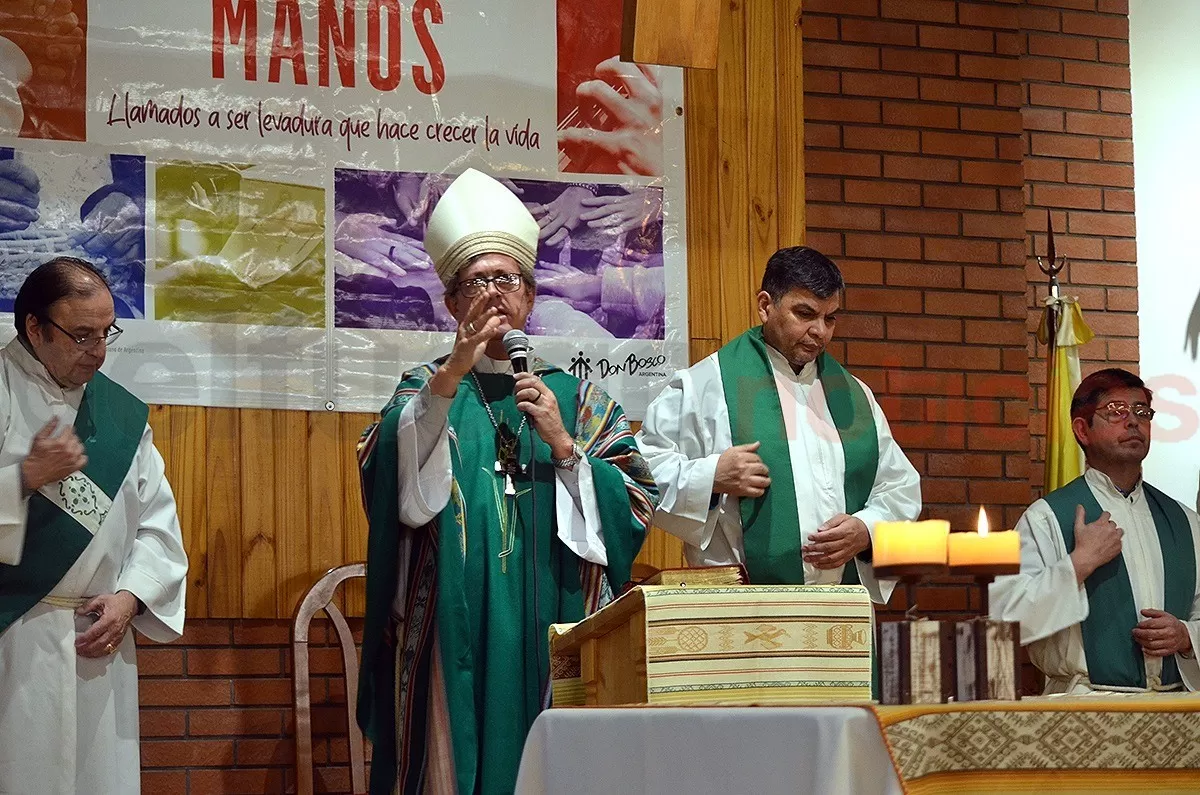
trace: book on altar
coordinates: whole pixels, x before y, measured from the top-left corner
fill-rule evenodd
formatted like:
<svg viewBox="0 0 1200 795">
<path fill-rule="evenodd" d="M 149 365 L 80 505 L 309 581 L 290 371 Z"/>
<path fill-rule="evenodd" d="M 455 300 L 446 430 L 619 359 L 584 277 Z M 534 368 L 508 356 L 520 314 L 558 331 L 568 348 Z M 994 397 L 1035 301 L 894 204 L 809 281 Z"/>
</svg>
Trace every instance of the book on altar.
<svg viewBox="0 0 1200 795">
<path fill-rule="evenodd" d="M 554 706 L 659 705 L 763 705 L 861 703 L 871 700 L 871 602 L 864 587 L 856 585 L 759 585 L 683 587 L 639 585 L 582 622 L 550 626 L 551 675 Z"/>
<path fill-rule="evenodd" d="M 747 571 L 743 565 L 727 565 L 721 566 L 674 568 L 662 569 L 639 584 L 646 585 L 656 585 L 680 587 L 745 585 L 749 583 Z"/>
</svg>

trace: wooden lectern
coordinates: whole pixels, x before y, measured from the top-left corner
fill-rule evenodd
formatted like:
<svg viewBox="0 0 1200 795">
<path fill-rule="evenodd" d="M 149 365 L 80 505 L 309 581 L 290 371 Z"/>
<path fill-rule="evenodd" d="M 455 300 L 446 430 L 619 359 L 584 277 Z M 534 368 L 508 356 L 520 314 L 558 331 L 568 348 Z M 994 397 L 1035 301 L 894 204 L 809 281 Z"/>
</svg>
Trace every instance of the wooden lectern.
<svg viewBox="0 0 1200 795">
<path fill-rule="evenodd" d="M 700 587 L 638 586 L 578 624 L 552 625 L 550 634 L 553 706 L 825 704 L 867 702 L 871 696 L 871 603 L 862 586 L 825 585 L 704 586 Z"/>
</svg>

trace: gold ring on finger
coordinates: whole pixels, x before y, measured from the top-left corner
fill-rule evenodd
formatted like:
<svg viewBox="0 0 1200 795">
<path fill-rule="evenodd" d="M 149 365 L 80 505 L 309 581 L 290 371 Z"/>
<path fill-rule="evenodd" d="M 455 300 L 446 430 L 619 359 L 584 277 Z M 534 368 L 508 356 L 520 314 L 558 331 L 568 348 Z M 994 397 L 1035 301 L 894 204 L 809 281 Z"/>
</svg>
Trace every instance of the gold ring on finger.
<svg viewBox="0 0 1200 795">
<path fill-rule="evenodd" d="M 114 653 L 117 648 L 111 642 L 106 645 L 105 649 L 106 653 L 110 655 Z"/>
<path fill-rule="evenodd" d="M 469 335 L 474 335 L 475 331 L 473 324 L 474 323 L 469 323 L 466 327 Z"/>
</svg>

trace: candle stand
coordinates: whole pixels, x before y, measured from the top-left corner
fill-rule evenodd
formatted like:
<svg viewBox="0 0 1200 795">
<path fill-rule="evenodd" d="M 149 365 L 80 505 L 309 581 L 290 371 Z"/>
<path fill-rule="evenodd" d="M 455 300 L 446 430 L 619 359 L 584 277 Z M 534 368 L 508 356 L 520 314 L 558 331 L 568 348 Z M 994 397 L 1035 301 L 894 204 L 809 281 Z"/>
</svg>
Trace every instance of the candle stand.
<svg viewBox="0 0 1200 795">
<path fill-rule="evenodd" d="M 979 615 L 985 619 L 990 615 L 989 600 L 989 586 L 997 576 L 1016 575 L 1020 570 L 1019 563 L 1013 564 L 993 564 L 959 565 L 950 566 L 948 572 L 952 575 L 973 577 L 980 594 L 980 606 Z"/>
<path fill-rule="evenodd" d="M 880 622 L 877 640 L 880 663 L 880 701 L 885 704 L 943 703 L 992 699 L 1019 700 L 1020 662 L 1019 626 L 1015 623 L 994 621 L 989 618 L 988 588 L 995 577 L 1019 573 L 1019 562 L 999 563 L 976 563 L 952 566 L 937 564 L 898 564 L 875 567 L 877 576 L 898 581 L 904 587 L 908 609 L 904 620 Z M 971 577 L 980 594 L 980 611 L 976 617 L 961 621 L 936 621 L 920 615 L 916 594 L 917 585 L 946 574 Z"/>
<path fill-rule="evenodd" d="M 947 564 L 903 564 L 876 566 L 873 571 L 878 579 L 893 579 L 899 581 L 904 588 L 907 606 L 906 615 L 912 617 L 916 615 L 916 586 L 925 581 L 933 578 L 947 575 L 949 571 Z"/>
<path fill-rule="evenodd" d="M 956 660 L 959 700 L 1019 700 L 1020 664 L 1019 624 L 999 621 L 990 619 L 989 586 L 997 576 L 1015 575 L 1020 571 L 1019 562 L 958 565 L 950 566 L 951 575 L 973 577 L 980 596 L 980 611 L 974 619 L 958 622 L 956 630 Z"/>
</svg>

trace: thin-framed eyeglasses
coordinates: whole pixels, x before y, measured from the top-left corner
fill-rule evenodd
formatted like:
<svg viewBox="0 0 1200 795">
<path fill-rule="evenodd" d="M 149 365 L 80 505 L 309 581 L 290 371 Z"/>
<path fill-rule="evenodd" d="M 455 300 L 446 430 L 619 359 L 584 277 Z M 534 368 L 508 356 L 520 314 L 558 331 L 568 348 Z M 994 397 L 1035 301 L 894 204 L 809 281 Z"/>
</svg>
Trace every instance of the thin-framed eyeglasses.
<svg viewBox="0 0 1200 795">
<path fill-rule="evenodd" d="M 474 298 L 486 290 L 489 284 L 495 284 L 499 293 L 510 294 L 518 291 L 524 278 L 518 273 L 503 273 L 494 276 L 486 277 L 478 277 L 461 281 L 456 285 L 455 290 L 468 298 Z"/>
<path fill-rule="evenodd" d="M 1132 406 L 1122 401 L 1112 401 L 1102 406 L 1098 407 L 1094 413 L 1111 423 L 1123 422 L 1132 413 L 1139 421 L 1150 422 L 1155 415 L 1156 411 L 1148 405 L 1139 403 Z"/>
<path fill-rule="evenodd" d="M 78 336 L 71 333 L 51 319 L 47 317 L 46 321 L 70 338 L 79 347 L 85 349 L 90 349 L 102 342 L 106 344 L 111 344 L 123 333 L 123 329 L 113 323 L 101 336 Z"/>
</svg>

